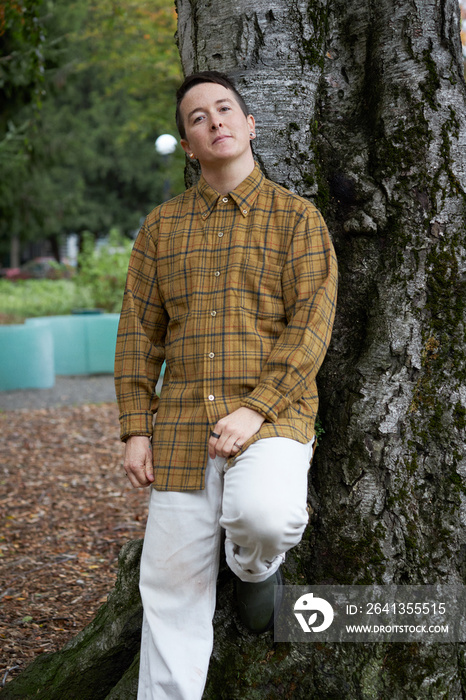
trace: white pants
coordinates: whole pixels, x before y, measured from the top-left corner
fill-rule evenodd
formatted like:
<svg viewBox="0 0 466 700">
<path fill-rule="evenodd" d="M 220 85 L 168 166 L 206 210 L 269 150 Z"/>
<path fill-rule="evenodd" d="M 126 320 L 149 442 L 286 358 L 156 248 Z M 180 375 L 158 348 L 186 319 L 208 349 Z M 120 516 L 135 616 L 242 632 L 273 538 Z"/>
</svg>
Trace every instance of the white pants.
<svg viewBox="0 0 466 700">
<path fill-rule="evenodd" d="M 208 459 L 205 490 L 186 492 L 158 491 L 152 489 L 141 563 L 140 588 L 144 612 L 142 634 L 138 700 L 201 700 L 204 689 L 213 642 L 212 620 L 215 608 L 221 537 L 225 529 L 225 551 L 228 565 L 241 580 L 255 582 L 263 581 L 275 572 L 284 559 L 284 553 L 299 542 L 308 521 L 307 504 L 307 474 L 312 455 L 313 443 L 305 444 L 286 438 L 266 438 L 255 442 L 228 467 L 225 458 Z"/>
</svg>

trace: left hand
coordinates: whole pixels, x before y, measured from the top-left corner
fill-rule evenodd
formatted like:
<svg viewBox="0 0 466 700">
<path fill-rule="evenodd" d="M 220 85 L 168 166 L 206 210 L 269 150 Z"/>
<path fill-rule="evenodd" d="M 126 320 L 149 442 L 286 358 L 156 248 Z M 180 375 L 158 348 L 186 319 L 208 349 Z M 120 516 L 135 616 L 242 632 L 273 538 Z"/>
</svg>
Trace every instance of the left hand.
<svg viewBox="0 0 466 700">
<path fill-rule="evenodd" d="M 236 454 L 247 440 L 255 434 L 260 428 L 265 419 L 262 415 L 255 411 L 246 407 L 241 407 L 218 421 L 212 431 L 221 436 L 218 438 L 210 437 L 208 445 L 209 456 L 213 459 L 218 456 L 227 458 Z"/>
</svg>

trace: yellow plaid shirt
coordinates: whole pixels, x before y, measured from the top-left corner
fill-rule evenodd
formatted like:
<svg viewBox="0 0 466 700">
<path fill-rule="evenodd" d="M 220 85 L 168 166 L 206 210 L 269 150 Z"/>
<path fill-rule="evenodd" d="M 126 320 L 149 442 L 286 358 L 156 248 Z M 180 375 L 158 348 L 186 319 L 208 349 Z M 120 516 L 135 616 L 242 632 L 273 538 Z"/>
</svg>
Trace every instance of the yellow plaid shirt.
<svg viewBox="0 0 466 700">
<path fill-rule="evenodd" d="M 235 190 L 223 197 L 201 178 L 198 185 L 153 210 L 139 232 L 131 257 L 118 334 L 115 371 L 122 440 L 134 434 L 152 436 L 156 489 L 185 491 L 203 489 L 209 434 L 218 419 L 245 405 L 267 418 L 260 429 L 242 448 L 264 437 L 288 437 L 304 443 L 312 440 L 318 401 L 315 379 L 330 341 L 336 303 L 337 269 L 334 251 L 323 218 L 311 203 L 265 178 L 257 166 Z M 155 385 L 164 359 L 166 371 L 160 399 L 155 394 Z"/>
</svg>

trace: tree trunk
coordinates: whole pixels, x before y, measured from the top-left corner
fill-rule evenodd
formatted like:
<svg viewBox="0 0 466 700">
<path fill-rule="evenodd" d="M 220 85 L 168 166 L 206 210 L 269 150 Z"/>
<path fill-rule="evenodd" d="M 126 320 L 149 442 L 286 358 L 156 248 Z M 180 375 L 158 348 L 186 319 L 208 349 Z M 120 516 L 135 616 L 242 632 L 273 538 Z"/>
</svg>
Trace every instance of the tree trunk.
<svg viewBox="0 0 466 700">
<path fill-rule="evenodd" d="M 20 248 L 20 239 L 18 235 L 12 234 L 10 241 L 10 267 L 15 268 L 19 267 L 21 263 Z"/>
<path fill-rule="evenodd" d="M 465 347 L 466 104 L 459 30 L 459 9 L 456 0 L 413 2 L 409 0 L 345 1 L 225 0 L 221 3 L 177 0 L 179 19 L 178 41 L 185 73 L 216 68 L 233 76 L 257 121 L 256 156 L 268 177 L 317 202 L 330 228 L 340 264 L 339 306 L 331 348 L 320 374 L 321 421 L 325 430 L 312 468 L 310 498 L 314 512 L 309 535 L 296 554 L 306 582 L 345 584 L 397 583 L 404 584 L 463 583 L 466 576 L 464 522 L 466 460 L 464 442 L 466 420 Z M 465 692 L 464 651 L 451 645 L 392 644 L 280 645 L 239 637 L 229 618 L 229 603 L 220 596 L 216 644 L 206 698 L 292 697 L 297 698 L 461 698 Z"/>
<path fill-rule="evenodd" d="M 180 51 L 185 72 L 215 68 L 234 76 L 257 121 L 256 157 L 268 177 L 317 202 L 330 228 L 340 264 L 339 306 L 332 344 L 319 377 L 323 434 L 311 471 L 310 498 L 313 514 L 306 538 L 287 558 L 286 578 L 289 583 L 400 584 L 464 583 L 466 575 L 465 510 L 465 438 L 466 418 L 465 349 L 466 99 L 459 34 L 459 14 L 457 0 L 381 0 L 377 3 L 366 0 L 247 0 L 177 0 Z M 466 684 L 463 646 L 442 644 L 274 644 L 270 635 L 249 636 L 239 624 L 233 606 L 233 580 L 225 566 L 219 577 L 214 650 L 204 700 L 265 700 L 269 698 L 374 700 L 465 698 Z M 134 698 L 137 663 L 127 657 L 113 673 L 113 685 L 93 689 L 92 700 Z M 113 614 L 126 615 L 125 598 L 113 605 Z M 135 578 L 130 599 L 134 602 L 137 591 Z M 22 676 L 7 687 L 13 692 Z M 4 697 L 37 697 L 11 694 Z"/>
</svg>

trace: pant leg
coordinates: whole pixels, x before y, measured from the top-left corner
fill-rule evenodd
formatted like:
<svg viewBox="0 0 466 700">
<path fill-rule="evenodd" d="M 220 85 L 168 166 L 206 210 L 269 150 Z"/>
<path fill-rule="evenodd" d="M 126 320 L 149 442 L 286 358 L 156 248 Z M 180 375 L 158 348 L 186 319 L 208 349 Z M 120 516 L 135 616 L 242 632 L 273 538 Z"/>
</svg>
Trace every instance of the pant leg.
<svg viewBox="0 0 466 700">
<path fill-rule="evenodd" d="M 213 641 L 212 619 L 214 615 L 221 531 L 219 523 L 222 489 L 224 460 L 208 460 L 205 490 L 190 492 L 162 492 L 152 489 L 148 519 L 141 562 L 140 589 L 144 612 L 141 648 L 138 700 L 201 700 L 204 689 Z"/>
<path fill-rule="evenodd" d="M 284 560 L 284 553 L 299 543 L 308 521 L 307 502 L 307 476 L 313 449 L 313 441 L 305 445 L 287 438 L 265 438 L 254 443 L 235 459 L 225 473 L 222 512 L 220 523 L 226 532 L 225 546 L 227 563 L 234 573 L 243 581 L 260 582 L 272 575 Z"/>
</svg>

